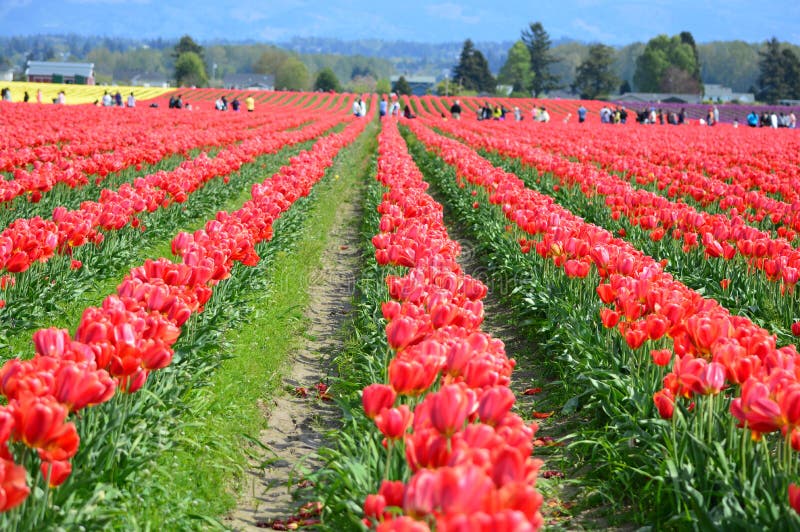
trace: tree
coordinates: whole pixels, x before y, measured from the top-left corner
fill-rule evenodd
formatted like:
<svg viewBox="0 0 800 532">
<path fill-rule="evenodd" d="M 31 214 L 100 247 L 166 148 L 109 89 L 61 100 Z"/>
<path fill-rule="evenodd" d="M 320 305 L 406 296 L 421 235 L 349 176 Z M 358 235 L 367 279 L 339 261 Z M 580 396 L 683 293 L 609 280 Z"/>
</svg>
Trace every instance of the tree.
<svg viewBox="0 0 800 532">
<path fill-rule="evenodd" d="M 678 36 L 669 37 L 662 34 L 650 40 L 647 44 L 642 54 L 636 59 L 636 70 L 634 76 L 634 82 L 638 90 L 645 92 L 686 92 L 697 93 L 702 92 L 702 85 L 694 74 L 699 71 L 693 47 Z M 665 77 L 665 73 L 671 66 L 670 75 Z M 686 75 L 679 74 L 682 70 Z"/>
<path fill-rule="evenodd" d="M 261 54 L 253 66 L 253 72 L 260 74 L 268 74 L 274 76 L 282 63 L 287 59 L 288 55 L 287 53 L 276 48 L 270 48 Z"/>
<path fill-rule="evenodd" d="M 780 42 L 774 36 L 766 45 L 764 50 L 759 53 L 761 59 L 759 64 L 760 72 L 758 79 L 758 91 L 757 96 L 759 100 L 774 104 L 783 99 L 794 99 L 800 97 L 800 58 L 788 47 L 782 47 Z"/>
<path fill-rule="evenodd" d="M 203 48 L 198 44 L 188 35 L 184 35 L 176 45 L 172 55 L 176 60 L 183 54 L 189 52 L 196 53 L 202 60 L 203 56 Z"/>
<path fill-rule="evenodd" d="M 496 83 L 489 69 L 488 62 L 480 51 L 474 48 L 474 45 L 469 38 L 464 43 L 458 64 L 453 69 L 453 80 L 467 90 L 474 90 L 480 92 L 494 92 L 496 88 Z"/>
<path fill-rule="evenodd" d="M 633 91 L 630 84 L 628 80 L 624 80 L 620 86 L 619 89 L 619 93 L 622 94 L 626 94 Z"/>
<path fill-rule="evenodd" d="M 524 93 L 528 91 L 531 83 L 532 78 L 530 60 L 530 54 L 524 43 L 519 39 L 509 50 L 506 62 L 501 69 L 498 75 L 498 82 L 504 84 L 512 86 L 515 93 Z"/>
<path fill-rule="evenodd" d="M 551 41 L 548 34 L 544 29 L 540 22 L 530 23 L 528 30 L 523 30 L 522 35 L 522 41 L 528 49 L 530 56 L 531 73 L 533 77 L 531 83 L 531 89 L 535 97 L 544 92 L 559 88 L 558 78 L 551 73 L 549 69 L 550 65 L 556 63 L 557 59 L 553 58 L 550 52 L 551 45 Z"/>
<path fill-rule="evenodd" d="M 381 78 L 376 81 L 375 91 L 380 94 L 386 94 L 390 93 L 392 89 L 390 80 L 386 78 Z"/>
<path fill-rule="evenodd" d="M 800 99 L 800 60 L 797 55 L 788 48 L 784 48 L 781 53 L 781 58 L 783 63 L 785 83 L 787 87 L 787 91 L 784 97 L 790 99 Z"/>
<path fill-rule="evenodd" d="M 767 42 L 763 51 L 759 53 L 760 59 L 759 65 L 760 69 L 760 74 L 757 81 L 759 90 L 756 96 L 758 100 L 773 104 L 783 97 L 789 91 L 785 84 L 785 63 L 782 57 L 780 43 L 774 36 L 772 39 Z"/>
<path fill-rule="evenodd" d="M 202 60 L 198 54 L 194 52 L 185 52 L 178 57 L 175 63 L 175 77 L 177 86 L 192 86 L 201 87 L 208 85 L 208 80 L 204 65 Z"/>
<path fill-rule="evenodd" d="M 700 73 L 701 67 L 699 54 L 696 43 L 691 32 L 687 31 L 683 31 L 679 34 L 679 38 L 681 42 L 691 47 L 695 61 L 695 67 L 694 71 L 690 72 L 691 76 L 699 82 L 701 81 Z"/>
<path fill-rule="evenodd" d="M 298 59 L 294 57 L 288 57 L 278 68 L 275 75 L 275 87 L 284 90 L 288 90 L 299 91 L 307 89 L 309 84 L 309 75 L 307 67 Z"/>
<path fill-rule="evenodd" d="M 324 68 L 317 73 L 314 85 L 314 90 L 326 92 L 341 92 L 341 87 L 339 81 L 335 74 L 331 68 Z"/>
<path fill-rule="evenodd" d="M 412 90 L 409 84 L 404 76 L 400 76 L 394 85 L 394 92 L 400 95 L 412 95 Z"/>
<path fill-rule="evenodd" d="M 601 96 L 606 96 L 617 88 L 620 80 L 612 71 L 612 65 L 614 57 L 614 49 L 601 43 L 590 46 L 589 57 L 578 67 L 573 89 L 579 91 L 582 99 L 595 99 Z"/>
</svg>

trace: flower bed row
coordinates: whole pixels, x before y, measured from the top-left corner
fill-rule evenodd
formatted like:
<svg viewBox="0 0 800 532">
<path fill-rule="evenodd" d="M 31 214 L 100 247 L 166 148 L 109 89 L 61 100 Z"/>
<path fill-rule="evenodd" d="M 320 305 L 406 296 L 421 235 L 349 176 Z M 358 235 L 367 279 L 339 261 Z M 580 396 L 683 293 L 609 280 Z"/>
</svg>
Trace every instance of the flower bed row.
<svg viewBox="0 0 800 532">
<path fill-rule="evenodd" d="M 144 211 L 153 212 L 174 202 L 183 204 L 189 195 L 214 177 L 221 176 L 227 183 L 227 176 L 261 155 L 274 152 L 286 145 L 294 145 L 314 138 L 341 121 L 340 117 L 330 116 L 302 129 L 254 136 L 250 139 L 221 151 L 212 159 L 202 154 L 197 158 L 185 161 L 172 172 L 159 172 L 137 179 L 132 184 L 124 184 L 117 190 L 103 189 L 98 200 L 83 202 L 79 209 L 69 211 L 61 206 L 55 209 L 51 221 L 38 217 L 14 220 L 0 235 L 0 271 L 15 273 L 25 271 L 36 262 L 45 262 L 57 253 L 71 254 L 73 249 L 89 243 L 100 244 L 105 236 L 100 231 L 118 230 L 130 223 L 138 224 L 136 216 Z M 6 275 L 3 282 L 11 282 Z"/>
<path fill-rule="evenodd" d="M 795 395 L 800 388 L 795 370 L 799 356 L 794 346 L 777 347 L 775 336 L 742 317 L 731 315 L 715 301 L 702 297 L 664 272 L 662 265 L 601 228 L 588 224 L 554 203 L 552 199 L 525 188 L 518 178 L 494 167 L 463 144 L 437 135 L 423 125 L 412 121 L 408 125 L 419 139 L 457 169 L 460 178 L 485 190 L 492 204 L 500 206 L 507 217 L 529 236 L 519 241 L 523 251 L 534 250 L 542 257 L 550 259 L 570 277 L 583 278 L 596 271 L 601 280 L 596 292 L 607 307 L 600 313 L 603 324 L 618 331 L 632 351 L 666 337 L 672 340 L 671 348 L 651 352 L 655 364 L 667 365 L 674 360 L 673 368 L 664 379 L 665 387 L 654 395 L 655 404 L 664 417 L 671 417 L 680 401 L 709 399 L 709 404 L 723 389 L 726 393 L 738 388 L 741 395 L 732 400 L 730 409 L 737 424 L 758 439 L 765 433 L 781 432 L 785 437 L 774 442 L 781 450 L 781 461 L 770 465 L 782 478 L 784 494 L 787 487 L 786 479 L 797 472 L 797 458 L 789 449 L 798 447 L 798 418 L 794 412 L 798 403 Z"/>
<path fill-rule="evenodd" d="M 692 149 L 670 164 L 660 162 L 663 154 L 676 151 L 675 141 L 664 146 L 664 135 L 646 135 L 618 136 L 590 135 L 569 126 L 555 125 L 546 137 L 533 135 L 531 131 L 509 127 L 504 130 L 508 138 L 521 145 L 516 151 L 529 150 L 535 145 L 546 152 L 574 159 L 587 166 L 597 162 L 610 171 L 622 173 L 625 178 L 639 186 L 651 185 L 670 198 L 690 198 L 705 209 L 712 206 L 752 223 L 759 223 L 766 220 L 778 226 L 778 234 L 793 241 L 800 226 L 800 202 L 794 184 L 800 176 L 800 168 L 796 164 L 782 165 L 776 163 L 770 171 L 756 170 L 747 167 L 746 163 L 752 151 L 741 146 L 738 150 L 729 146 L 733 141 L 744 142 L 732 137 L 733 133 L 727 130 L 715 132 L 729 149 L 725 154 L 730 160 L 720 168 L 714 168 L 718 162 L 707 158 Z M 796 149 L 796 135 L 783 135 L 777 139 L 768 131 L 745 132 L 749 146 L 761 144 L 778 145 L 780 153 L 793 153 Z M 681 129 L 671 134 L 678 142 L 683 135 L 694 130 Z M 774 198 L 777 193 L 787 201 Z"/>
<path fill-rule="evenodd" d="M 463 138 L 474 147 L 488 147 L 506 156 L 518 159 L 542 172 L 551 174 L 567 185 L 575 187 L 588 197 L 597 195 L 603 198 L 614 219 L 625 217 L 631 223 L 649 232 L 651 240 L 658 241 L 668 235 L 684 242 L 684 252 L 702 245 L 707 257 L 730 260 L 739 255 L 745 258 L 749 266 L 763 272 L 770 281 L 781 283 L 789 288 L 787 298 L 793 293 L 792 289 L 800 278 L 800 252 L 784 238 L 773 238 L 769 233 L 747 225 L 742 217 L 702 212 L 684 203 L 676 203 L 649 191 L 635 188 L 620 178 L 591 165 L 568 161 L 562 158 L 512 142 L 501 134 L 488 138 L 484 135 L 446 124 L 436 126 Z"/>
<path fill-rule="evenodd" d="M 168 111 L 144 109 L 135 111 L 141 115 L 138 123 L 134 122 L 127 127 L 107 134 L 125 137 L 136 136 L 136 142 L 126 147 L 104 152 L 95 152 L 83 158 L 66 158 L 60 157 L 53 161 L 35 163 L 33 169 L 16 168 L 13 172 L 13 179 L 0 179 L 0 201 L 7 202 L 29 193 L 31 201 L 38 201 L 43 193 L 49 191 L 59 182 L 73 188 L 87 184 L 90 175 L 96 175 L 99 180 L 113 172 L 146 162 L 152 164 L 171 154 L 186 153 L 195 148 L 233 144 L 257 135 L 258 128 L 265 126 L 289 129 L 313 118 L 313 114 L 307 111 L 280 117 L 265 113 L 258 114 L 255 119 L 249 114 L 242 114 L 227 120 L 211 112 L 185 113 L 177 123 L 166 122 L 174 127 L 157 128 L 156 135 L 141 127 L 154 121 L 158 124 L 169 118 Z M 103 109 L 83 108 L 82 121 L 97 120 L 96 113 L 103 113 Z M 18 121 L 16 127 L 27 127 L 24 121 Z M 80 132 L 79 128 L 71 128 L 77 136 Z M 56 117 L 61 121 L 69 117 Z M 180 133 L 176 132 L 174 126 L 178 126 Z M 28 115 L 33 112 L 28 108 Z"/>
<path fill-rule="evenodd" d="M 254 247 L 257 242 L 271 239 L 273 222 L 299 198 L 308 194 L 340 149 L 354 140 L 363 130 L 364 122 L 355 122 L 340 133 L 322 138 L 309 150 L 293 158 L 291 164 L 252 189 L 252 198 L 239 210 L 229 213 L 220 211 L 204 228 L 192 234 L 180 233 L 172 241 L 173 253 L 181 257 L 181 263 L 164 258 L 149 260 L 126 276 L 114 295 L 108 296 L 100 307 L 87 307 L 73 337 L 65 330 L 43 329 L 33 334 L 37 354 L 30 360 L 12 359 L 0 371 L 0 391 L 9 402 L 0 409 L 0 435 L 3 455 L 0 479 L 1 509 L 6 511 L 20 505 L 31 492 L 25 480 L 28 474 L 39 484 L 57 486 L 70 475 L 70 460 L 78 450 L 79 437 L 71 417 L 86 407 L 108 401 L 116 392 L 131 394 L 142 388 L 150 372 L 170 365 L 173 346 L 190 315 L 202 311 L 216 284 L 229 276 L 235 262 L 251 265 L 259 261 Z M 30 507 L 22 508 L 29 514 L 40 510 Z"/>
<path fill-rule="evenodd" d="M 364 388 L 362 400 L 366 415 L 373 420 L 385 438 L 388 464 L 396 447 L 405 453 L 403 481 L 384 476 L 377 494 L 369 495 L 364 504 L 365 524 L 384 530 L 493 530 L 499 527 L 517 530 L 535 530 L 543 524 L 539 509 L 543 498 L 534 488 L 540 461 L 531 458 L 535 425 L 526 425 L 518 415 L 510 412 L 515 400 L 508 386 L 514 362 L 506 357 L 502 342 L 480 331 L 486 286 L 465 274 L 456 261 L 461 248 L 448 237 L 442 218 L 442 208 L 428 194 L 420 173 L 409 156 L 394 120 L 385 120 L 379 140 L 378 180 L 388 189 L 378 210 L 381 214 L 380 233 L 372 238 L 377 263 L 382 265 L 409 268 L 404 276 L 388 275 L 386 280 L 392 300 L 382 304 L 387 339 L 393 355 L 387 366 L 388 384 L 374 383 Z M 380 472 L 375 471 L 373 477 L 381 478 Z"/>
</svg>

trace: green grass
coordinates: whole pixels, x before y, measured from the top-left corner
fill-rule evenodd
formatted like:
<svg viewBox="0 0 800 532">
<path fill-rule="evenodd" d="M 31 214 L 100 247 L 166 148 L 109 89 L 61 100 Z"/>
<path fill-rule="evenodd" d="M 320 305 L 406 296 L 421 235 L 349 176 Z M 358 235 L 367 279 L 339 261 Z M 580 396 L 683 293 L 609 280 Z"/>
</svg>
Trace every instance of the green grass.
<svg viewBox="0 0 800 532">
<path fill-rule="evenodd" d="M 337 205 L 355 200 L 361 193 L 366 164 L 374 149 L 375 125 L 370 125 L 367 131 L 353 146 L 345 149 L 309 198 L 311 202 L 297 230 L 292 233 L 291 249 L 278 251 L 268 267 L 269 289 L 252 291 L 245 296 L 246 306 L 255 309 L 233 330 L 226 333 L 228 357 L 211 378 L 210 385 L 188 398 L 191 415 L 184 419 L 183 444 L 178 452 L 159 460 L 152 481 L 160 484 L 163 497 L 147 500 L 142 519 L 159 529 L 166 509 L 171 513 L 178 507 L 188 507 L 198 515 L 221 516 L 235 506 L 238 493 L 244 488 L 243 476 L 248 462 L 248 438 L 256 438 L 266 423 L 261 405 L 270 405 L 269 398 L 280 392 L 281 376 L 287 371 L 286 356 L 300 344 L 307 325 L 303 316 L 309 300 L 309 277 L 320 265 L 328 234 L 335 221 Z"/>
</svg>

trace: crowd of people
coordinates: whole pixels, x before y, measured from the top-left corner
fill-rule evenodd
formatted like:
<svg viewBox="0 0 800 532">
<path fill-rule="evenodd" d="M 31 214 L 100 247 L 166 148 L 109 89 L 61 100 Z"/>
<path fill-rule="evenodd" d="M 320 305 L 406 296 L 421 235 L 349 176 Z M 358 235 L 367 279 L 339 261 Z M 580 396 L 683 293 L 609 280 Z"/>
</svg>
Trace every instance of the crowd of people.
<svg viewBox="0 0 800 532">
<path fill-rule="evenodd" d="M 0 98 L 3 101 L 12 102 L 12 97 L 11 91 L 7 86 L 0 91 Z M 66 104 L 66 97 L 65 92 L 62 90 L 58 92 L 56 97 L 52 99 L 52 104 Z M 42 103 L 42 99 L 43 97 L 41 89 L 37 89 L 36 98 L 37 103 Z M 23 102 L 27 104 L 30 100 L 30 96 L 27 90 L 23 93 Z"/>
<path fill-rule="evenodd" d="M 797 126 L 797 117 L 792 109 L 789 113 L 779 112 L 779 113 L 774 110 L 768 111 L 764 111 L 759 115 L 752 109 L 746 118 L 747 126 L 754 127 L 788 128 L 795 129 Z"/>
</svg>

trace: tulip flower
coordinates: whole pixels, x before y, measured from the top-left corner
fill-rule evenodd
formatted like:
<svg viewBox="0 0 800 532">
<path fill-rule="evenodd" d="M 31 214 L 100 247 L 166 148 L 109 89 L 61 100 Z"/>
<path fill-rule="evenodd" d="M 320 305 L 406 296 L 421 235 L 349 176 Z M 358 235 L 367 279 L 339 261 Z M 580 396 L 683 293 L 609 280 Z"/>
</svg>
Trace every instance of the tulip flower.
<svg viewBox="0 0 800 532">
<path fill-rule="evenodd" d="M 374 419 L 376 425 L 383 434 L 390 440 L 398 440 L 402 438 L 410 425 L 413 418 L 413 414 L 407 405 L 401 405 L 400 407 L 392 408 L 384 408 Z"/>
<path fill-rule="evenodd" d="M 375 383 L 364 388 L 362 392 L 362 404 L 367 417 L 374 420 L 375 418 L 383 409 L 392 407 L 396 399 L 396 393 L 392 388 L 386 385 Z"/>
</svg>

